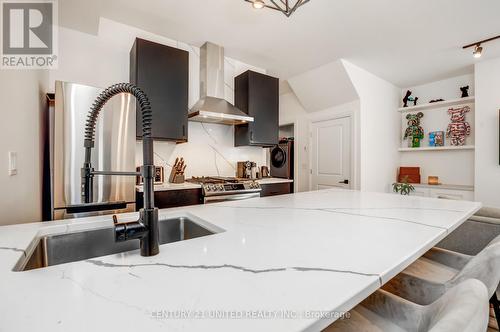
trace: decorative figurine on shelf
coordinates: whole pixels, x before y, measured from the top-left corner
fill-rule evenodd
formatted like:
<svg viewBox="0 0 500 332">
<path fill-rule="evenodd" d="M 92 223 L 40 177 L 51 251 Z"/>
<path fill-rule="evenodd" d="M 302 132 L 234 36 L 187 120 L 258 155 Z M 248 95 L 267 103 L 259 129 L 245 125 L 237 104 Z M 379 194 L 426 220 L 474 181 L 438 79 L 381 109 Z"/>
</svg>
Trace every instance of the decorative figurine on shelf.
<svg viewBox="0 0 500 332">
<path fill-rule="evenodd" d="M 435 145 L 435 132 L 430 132 L 429 135 L 429 147 L 434 147 Z"/>
<path fill-rule="evenodd" d="M 465 87 L 461 87 L 460 89 L 462 93 L 462 96 L 460 97 L 464 98 L 469 97 L 469 86 L 463 86 Z"/>
<path fill-rule="evenodd" d="M 430 132 L 429 135 L 429 146 L 431 147 L 435 147 L 444 146 L 444 132 L 442 131 L 436 131 L 434 132 Z"/>
<path fill-rule="evenodd" d="M 434 99 L 429 102 L 430 103 L 435 103 L 444 101 L 445 100 L 441 98 L 439 99 Z"/>
<path fill-rule="evenodd" d="M 435 142 L 435 146 L 444 146 L 445 140 L 445 138 L 444 131 L 437 131 L 436 133 L 435 131 L 435 136 L 434 140 Z"/>
<path fill-rule="evenodd" d="M 420 119 L 425 115 L 421 112 L 414 114 L 409 114 L 405 117 L 408 121 L 408 126 L 405 132 L 404 139 L 410 138 L 409 147 L 417 148 L 420 147 L 420 142 L 424 137 L 424 131 L 420 124 Z"/>
<path fill-rule="evenodd" d="M 403 107 L 408 107 L 408 102 L 410 97 L 412 93 L 410 90 L 407 90 L 405 97 L 403 99 L 403 105 L 404 103 Z"/>
<path fill-rule="evenodd" d="M 451 116 L 451 122 L 448 126 L 447 131 L 447 137 L 451 139 L 451 145 L 456 146 L 461 146 L 465 145 L 466 140 L 466 136 L 469 136 L 471 132 L 471 127 L 469 123 L 465 121 L 465 117 L 466 113 L 470 112 L 470 106 L 464 106 L 466 107 L 456 108 L 457 109 L 452 108 L 447 111 Z"/>
<path fill-rule="evenodd" d="M 418 97 L 411 97 L 412 93 L 409 89 L 406 93 L 405 97 L 403 99 L 403 103 L 404 103 L 403 107 L 408 107 L 408 102 L 413 102 L 415 107 L 417 105 Z"/>
</svg>

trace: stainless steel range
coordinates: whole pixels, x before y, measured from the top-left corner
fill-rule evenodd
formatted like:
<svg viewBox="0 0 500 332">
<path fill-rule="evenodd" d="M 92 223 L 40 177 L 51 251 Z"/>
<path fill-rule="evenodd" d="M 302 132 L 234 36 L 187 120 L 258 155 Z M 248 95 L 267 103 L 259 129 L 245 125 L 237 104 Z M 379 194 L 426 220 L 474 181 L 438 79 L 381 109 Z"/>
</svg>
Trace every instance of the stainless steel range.
<svg viewBox="0 0 500 332">
<path fill-rule="evenodd" d="M 226 177 L 194 177 L 186 181 L 199 184 L 202 186 L 203 201 L 205 204 L 225 201 L 240 200 L 258 197 L 260 197 L 261 187 L 258 182 L 246 179 L 242 179 Z"/>
</svg>

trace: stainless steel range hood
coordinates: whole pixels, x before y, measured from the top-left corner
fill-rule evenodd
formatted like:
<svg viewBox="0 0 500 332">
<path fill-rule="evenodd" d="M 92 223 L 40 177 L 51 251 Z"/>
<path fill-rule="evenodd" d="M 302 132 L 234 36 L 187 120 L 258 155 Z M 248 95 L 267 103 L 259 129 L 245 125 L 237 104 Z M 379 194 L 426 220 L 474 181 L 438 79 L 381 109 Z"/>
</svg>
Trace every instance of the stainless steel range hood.
<svg viewBox="0 0 500 332">
<path fill-rule="evenodd" d="M 206 122 L 233 125 L 245 123 L 254 121 L 253 117 L 249 116 L 224 99 L 224 48 L 207 41 L 200 49 L 200 99 L 193 107 L 190 111 L 189 116 L 190 121 Z"/>
</svg>

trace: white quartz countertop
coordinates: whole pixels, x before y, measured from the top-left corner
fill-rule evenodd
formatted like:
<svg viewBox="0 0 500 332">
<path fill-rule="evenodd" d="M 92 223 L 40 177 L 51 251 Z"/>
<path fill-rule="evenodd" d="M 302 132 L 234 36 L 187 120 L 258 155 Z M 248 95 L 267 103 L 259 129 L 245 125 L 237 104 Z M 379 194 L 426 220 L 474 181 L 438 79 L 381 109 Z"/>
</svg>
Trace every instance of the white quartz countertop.
<svg viewBox="0 0 500 332">
<path fill-rule="evenodd" d="M 218 234 L 160 246 L 160 255 L 144 258 L 136 251 L 23 272 L 13 272 L 13 266 L 29 252 L 37 236 L 113 226 L 111 216 L 0 227 L 0 331 L 196 331 L 319 331 L 335 320 L 334 312 L 342 312 L 350 309 L 432 247 L 479 209 L 480 203 L 375 193 L 328 190 L 187 207 L 160 211 L 160 220 L 175 216 L 185 216 L 211 224 L 213 229 L 225 230 Z M 119 215 L 119 221 L 133 220 L 137 213 Z M 328 315 L 328 319 L 320 319 L 317 315 Z"/>
<path fill-rule="evenodd" d="M 166 191 L 175 190 L 196 189 L 201 188 L 201 184 L 186 182 L 179 184 L 165 182 L 164 184 L 154 185 L 154 191 Z M 288 183 L 292 183 L 294 180 L 279 178 L 264 178 L 256 180 L 259 184 L 269 184 Z M 143 186 L 139 184 L 135 189 L 139 192 L 143 192 Z"/>
</svg>

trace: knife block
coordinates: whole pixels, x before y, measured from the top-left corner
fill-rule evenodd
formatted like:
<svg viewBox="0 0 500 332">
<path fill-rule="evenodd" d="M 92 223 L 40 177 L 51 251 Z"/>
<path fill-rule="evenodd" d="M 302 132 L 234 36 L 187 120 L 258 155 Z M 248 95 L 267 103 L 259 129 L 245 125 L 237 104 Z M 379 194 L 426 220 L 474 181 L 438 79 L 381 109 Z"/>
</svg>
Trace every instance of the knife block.
<svg viewBox="0 0 500 332">
<path fill-rule="evenodd" d="M 174 183 L 178 184 L 183 183 L 185 182 L 185 178 L 184 174 L 178 174 L 174 168 L 173 168 L 170 174 L 169 179 L 169 183 Z"/>
</svg>

